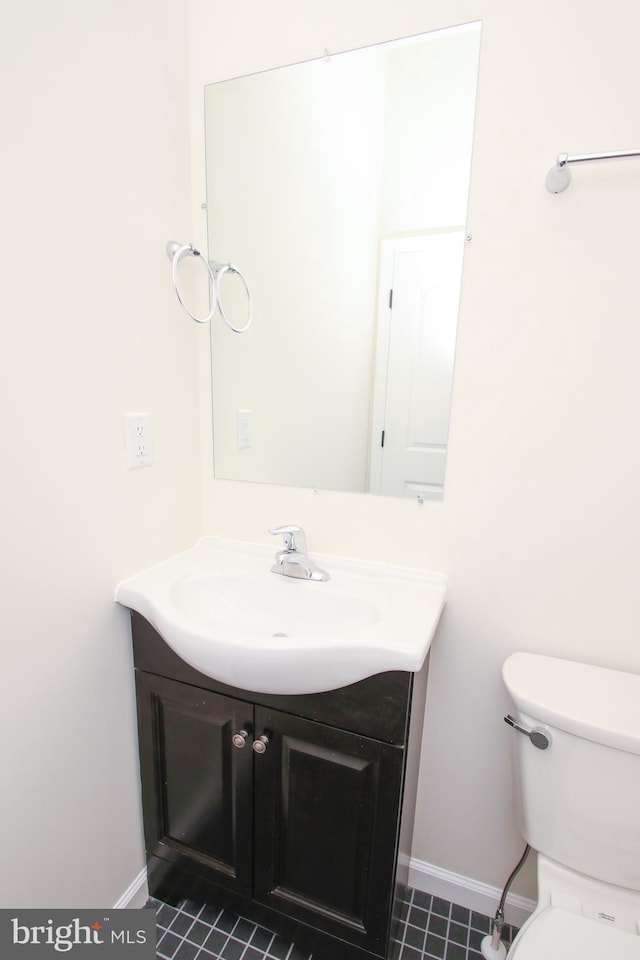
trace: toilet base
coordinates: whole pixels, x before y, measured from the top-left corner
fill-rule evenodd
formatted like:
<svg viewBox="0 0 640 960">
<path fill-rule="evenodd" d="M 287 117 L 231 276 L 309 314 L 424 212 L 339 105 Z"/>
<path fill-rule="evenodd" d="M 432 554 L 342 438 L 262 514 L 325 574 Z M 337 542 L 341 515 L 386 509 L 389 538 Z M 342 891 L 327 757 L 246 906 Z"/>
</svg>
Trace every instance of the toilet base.
<svg viewBox="0 0 640 960">
<path fill-rule="evenodd" d="M 516 938 L 508 954 L 508 960 L 565 960 L 575 958 L 582 960 L 640 960 L 640 937 L 632 933 L 610 926 L 606 923 L 557 907 L 549 907 L 533 915 L 532 922 L 524 927 Z"/>
<path fill-rule="evenodd" d="M 608 925 L 638 935 L 638 925 L 640 921 L 640 891 L 628 889 L 600 881 L 571 870 L 539 854 L 538 859 L 538 903 L 531 919 L 544 908 L 549 906 L 556 907 L 596 920 L 603 921 Z"/>
<path fill-rule="evenodd" d="M 539 955 L 538 950 L 532 950 L 533 943 L 543 934 L 545 947 L 540 955 L 548 957 L 580 955 L 591 958 L 590 947 L 594 947 L 605 936 L 600 952 L 596 956 L 632 957 L 636 960 L 640 959 L 640 892 L 605 883 L 575 872 L 543 856 L 538 854 L 538 902 L 535 910 L 522 927 L 508 952 L 508 960 L 528 960 Z M 576 954 L 571 945 L 574 936 L 587 937 L 581 953 Z M 561 945 L 565 938 L 569 947 Z M 612 933 L 611 942 L 606 937 Z"/>
</svg>

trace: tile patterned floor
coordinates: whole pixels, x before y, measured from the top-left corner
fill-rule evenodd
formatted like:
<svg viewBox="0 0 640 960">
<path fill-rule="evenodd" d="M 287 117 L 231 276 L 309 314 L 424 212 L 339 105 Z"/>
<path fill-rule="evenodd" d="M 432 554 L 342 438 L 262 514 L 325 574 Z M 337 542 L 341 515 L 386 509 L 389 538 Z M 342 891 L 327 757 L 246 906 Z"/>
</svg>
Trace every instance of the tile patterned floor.
<svg viewBox="0 0 640 960">
<path fill-rule="evenodd" d="M 313 960 L 310 956 L 288 941 L 265 928 L 225 910 L 187 900 L 174 907 L 152 899 L 148 904 L 157 910 L 157 960 Z M 490 929 L 490 918 L 419 891 L 409 890 L 404 907 L 400 960 L 477 960 L 481 958 L 480 942 Z M 517 931 L 507 925 L 504 932 L 504 943 L 508 946 Z"/>
</svg>

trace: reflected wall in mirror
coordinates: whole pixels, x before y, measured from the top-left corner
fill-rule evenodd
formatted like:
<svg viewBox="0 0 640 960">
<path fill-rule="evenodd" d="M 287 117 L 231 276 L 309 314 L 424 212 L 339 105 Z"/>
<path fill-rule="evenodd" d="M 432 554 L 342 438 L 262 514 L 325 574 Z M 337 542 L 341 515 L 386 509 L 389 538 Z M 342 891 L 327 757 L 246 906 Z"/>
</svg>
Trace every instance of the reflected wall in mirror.
<svg viewBox="0 0 640 960">
<path fill-rule="evenodd" d="M 250 283 L 254 304 L 253 327 L 240 338 L 219 322 L 211 326 L 215 477 L 332 490 L 440 499 L 443 489 L 472 142 L 481 24 L 476 23 L 209 85 L 205 90 L 209 258 L 236 264 Z M 247 296 L 237 277 L 228 272 L 220 289 L 226 315 L 244 323 Z"/>
</svg>

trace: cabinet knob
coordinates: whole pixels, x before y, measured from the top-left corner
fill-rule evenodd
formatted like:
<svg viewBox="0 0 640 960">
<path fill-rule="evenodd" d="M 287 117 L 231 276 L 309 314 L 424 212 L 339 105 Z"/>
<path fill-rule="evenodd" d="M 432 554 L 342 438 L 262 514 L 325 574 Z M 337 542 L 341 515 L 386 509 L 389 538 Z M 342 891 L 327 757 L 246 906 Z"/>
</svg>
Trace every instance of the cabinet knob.
<svg viewBox="0 0 640 960">
<path fill-rule="evenodd" d="M 269 742 L 269 738 L 265 735 L 263 735 L 254 740 L 252 745 L 254 752 L 261 755 L 265 753 Z"/>
<path fill-rule="evenodd" d="M 233 746 L 239 749 L 244 747 L 249 735 L 246 730 L 243 729 L 236 733 L 232 736 L 232 740 Z"/>
</svg>

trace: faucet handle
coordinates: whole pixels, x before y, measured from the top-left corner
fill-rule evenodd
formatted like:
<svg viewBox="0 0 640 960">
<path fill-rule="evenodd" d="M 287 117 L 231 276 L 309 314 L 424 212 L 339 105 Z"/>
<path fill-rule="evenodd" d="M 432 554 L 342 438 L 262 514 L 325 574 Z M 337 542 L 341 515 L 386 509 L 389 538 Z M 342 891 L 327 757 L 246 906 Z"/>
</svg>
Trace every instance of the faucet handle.
<svg viewBox="0 0 640 960">
<path fill-rule="evenodd" d="M 274 528 L 270 528 L 268 532 L 273 535 L 282 535 L 284 543 L 285 550 L 290 551 L 298 551 L 305 554 L 307 551 L 306 537 L 303 529 L 299 526 L 295 524 L 287 524 Z"/>
</svg>

